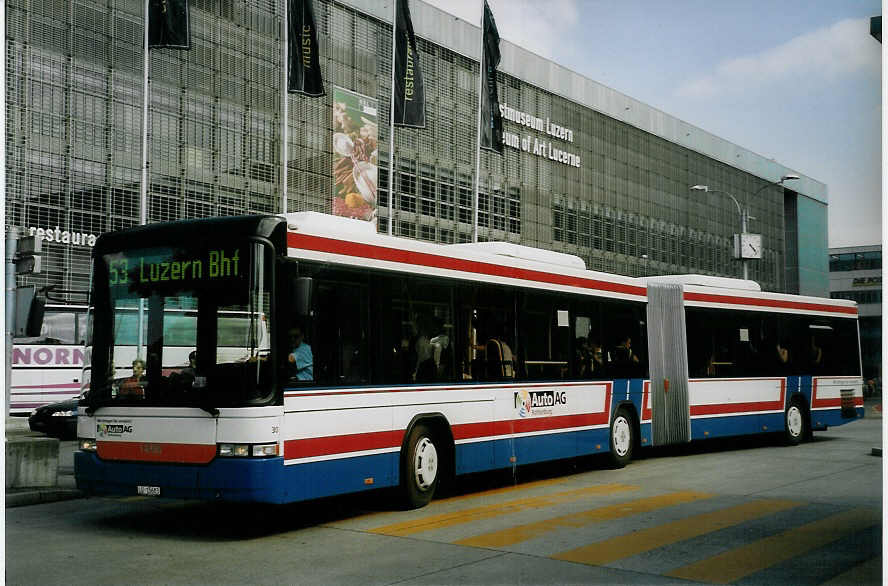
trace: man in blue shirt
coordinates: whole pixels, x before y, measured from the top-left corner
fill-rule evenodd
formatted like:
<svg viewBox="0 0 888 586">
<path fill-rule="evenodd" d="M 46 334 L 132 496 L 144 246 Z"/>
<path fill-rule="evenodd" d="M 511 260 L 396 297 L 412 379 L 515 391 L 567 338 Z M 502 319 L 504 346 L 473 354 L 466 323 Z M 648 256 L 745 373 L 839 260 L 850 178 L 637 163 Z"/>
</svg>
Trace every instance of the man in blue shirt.
<svg viewBox="0 0 888 586">
<path fill-rule="evenodd" d="M 298 325 L 290 330 L 290 338 L 291 352 L 288 357 L 290 368 L 291 377 L 301 381 L 308 381 L 313 380 L 313 355 L 310 345 L 303 341 L 304 336 L 301 328 Z"/>
</svg>

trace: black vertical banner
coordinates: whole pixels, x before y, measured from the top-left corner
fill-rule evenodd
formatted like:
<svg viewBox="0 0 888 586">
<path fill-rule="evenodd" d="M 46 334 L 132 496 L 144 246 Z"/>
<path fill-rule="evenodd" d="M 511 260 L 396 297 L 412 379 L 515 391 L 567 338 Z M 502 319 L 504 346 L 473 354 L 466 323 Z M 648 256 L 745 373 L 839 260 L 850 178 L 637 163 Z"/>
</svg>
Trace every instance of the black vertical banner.
<svg viewBox="0 0 888 586">
<path fill-rule="evenodd" d="M 500 39 L 494 18 L 486 0 L 484 4 L 483 29 L 482 82 L 481 121 L 481 148 L 492 150 L 501 154 L 504 148 L 502 136 L 503 130 L 501 114 L 499 108 L 496 74 L 501 57 L 499 47 Z"/>
<path fill-rule="evenodd" d="M 408 0 L 396 0 L 395 54 L 394 58 L 395 84 L 394 125 L 419 128 L 425 128 L 424 95 L 424 88 L 412 22 L 409 10 Z"/>
<path fill-rule="evenodd" d="M 187 0 L 150 0 L 148 20 L 149 25 L 148 36 L 148 48 L 156 48 L 191 49 L 190 28 L 188 4 Z"/>
<path fill-rule="evenodd" d="M 288 0 L 288 93 L 300 93 L 310 96 L 316 97 L 325 95 L 319 60 L 319 47 L 312 4 L 312 0 Z"/>
</svg>

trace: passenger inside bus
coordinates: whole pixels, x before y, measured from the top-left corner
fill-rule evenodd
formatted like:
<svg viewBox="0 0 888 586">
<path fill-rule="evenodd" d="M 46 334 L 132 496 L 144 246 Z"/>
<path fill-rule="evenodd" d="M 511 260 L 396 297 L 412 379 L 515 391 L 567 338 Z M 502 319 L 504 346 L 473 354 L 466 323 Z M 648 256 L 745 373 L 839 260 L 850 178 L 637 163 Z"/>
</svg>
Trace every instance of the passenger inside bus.
<svg viewBox="0 0 888 586">
<path fill-rule="evenodd" d="M 302 381 L 308 381 L 313 380 L 313 355 L 310 345 L 304 341 L 303 329 L 299 326 L 294 326 L 289 333 L 291 351 L 288 357 L 289 372 L 291 378 Z"/>
<path fill-rule="evenodd" d="M 778 375 L 783 375 L 789 374 L 791 367 L 791 356 L 788 341 L 784 339 L 780 339 L 776 345 L 775 361 Z"/>
<path fill-rule="evenodd" d="M 452 360 L 452 349 L 450 343 L 450 337 L 443 322 L 440 318 L 436 318 L 435 323 L 434 331 L 438 333 L 430 339 L 435 367 L 436 373 L 436 379 L 444 381 L 450 380 Z"/>
<path fill-rule="evenodd" d="M 145 381 L 144 377 L 145 367 L 145 361 L 138 358 L 132 361 L 133 373 L 131 377 L 125 379 L 121 382 L 118 395 L 122 397 L 135 398 L 143 398 Z"/>
<path fill-rule="evenodd" d="M 413 340 L 413 350 L 412 354 L 416 354 L 412 370 L 412 382 L 430 382 L 435 380 L 436 376 L 436 366 L 434 358 L 434 350 L 428 334 L 429 328 L 428 321 L 424 315 L 416 315 L 413 323 L 415 324 L 416 334 Z"/>
<path fill-rule="evenodd" d="M 597 343 L 590 343 L 589 346 L 591 358 L 589 376 L 593 378 L 599 378 L 605 376 L 606 365 L 605 365 L 602 346 Z"/>
<path fill-rule="evenodd" d="M 490 335 L 485 346 L 485 353 L 487 377 L 490 380 L 506 380 L 515 378 L 515 369 L 514 356 L 511 348 L 506 341 L 505 326 L 500 322 L 493 322 Z"/>
</svg>

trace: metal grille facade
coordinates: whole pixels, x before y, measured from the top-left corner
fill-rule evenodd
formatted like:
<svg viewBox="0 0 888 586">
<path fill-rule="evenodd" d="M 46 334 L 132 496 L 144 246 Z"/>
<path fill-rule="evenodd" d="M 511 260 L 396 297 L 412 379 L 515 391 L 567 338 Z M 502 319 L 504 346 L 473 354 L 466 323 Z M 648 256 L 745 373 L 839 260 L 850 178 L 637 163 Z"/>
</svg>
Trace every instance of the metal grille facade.
<svg viewBox="0 0 888 586">
<path fill-rule="evenodd" d="M 585 259 L 589 268 L 631 275 L 686 273 L 739 276 L 742 268 L 732 257 L 732 234 L 739 231 L 739 216 L 730 198 L 687 191 L 690 184 L 706 183 L 748 202 L 765 246 L 763 261 L 750 264 L 750 276 L 768 290 L 785 291 L 784 193 L 752 174 L 500 72 L 501 102 L 573 129 L 575 141 L 568 147 L 583 158 L 580 169 L 507 147 L 504 156 L 482 153 L 479 206 L 480 240 L 502 240 L 576 254 Z M 89 236 L 138 224 L 141 139 L 143 4 L 142 0 L 7 0 L 7 223 L 54 231 L 63 242 L 44 241 L 44 271 L 20 282 L 76 290 L 87 289 L 89 272 Z M 152 50 L 150 60 L 148 222 L 178 219 L 280 211 L 281 0 L 191 0 L 192 50 Z M 390 220 L 396 235 L 446 243 L 467 242 L 471 236 L 477 109 L 477 61 L 421 38 L 418 48 L 426 86 L 427 129 L 396 129 L 394 215 L 388 218 L 388 127 L 391 63 L 391 25 L 350 6 L 326 0 L 314 0 L 327 96 L 321 99 L 289 96 L 288 211 L 331 211 L 332 111 L 330 84 L 379 99 L 380 198 L 379 229 L 386 232 Z M 520 135 L 524 129 L 506 120 L 505 129 Z"/>
</svg>

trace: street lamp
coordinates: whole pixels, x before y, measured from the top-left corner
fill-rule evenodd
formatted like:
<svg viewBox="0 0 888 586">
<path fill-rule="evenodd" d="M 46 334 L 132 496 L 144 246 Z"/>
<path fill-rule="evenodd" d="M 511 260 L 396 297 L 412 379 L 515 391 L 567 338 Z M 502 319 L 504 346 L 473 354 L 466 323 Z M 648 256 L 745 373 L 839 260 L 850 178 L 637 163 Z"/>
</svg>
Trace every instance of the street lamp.
<svg viewBox="0 0 888 586">
<path fill-rule="evenodd" d="M 741 231 L 739 235 L 740 256 L 743 268 L 743 278 L 748 280 L 748 269 L 747 258 L 744 256 L 742 247 L 746 239 L 749 246 L 756 252 L 760 254 L 748 240 L 751 235 L 747 234 L 747 226 L 748 220 L 756 218 L 750 216 L 748 207 L 744 210 L 737 199 L 731 194 L 722 190 L 712 189 L 707 185 L 698 185 L 690 186 L 690 191 L 702 191 L 708 193 L 720 193 L 729 197 L 735 204 L 740 215 Z M 782 185 L 784 181 L 793 180 L 798 180 L 800 176 L 792 174 L 785 174 L 777 181 L 769 183 L 761 187 L 754 193 L 753 197 L 757 196 L 763 190 L 774 185 Z"/>
</svg>

